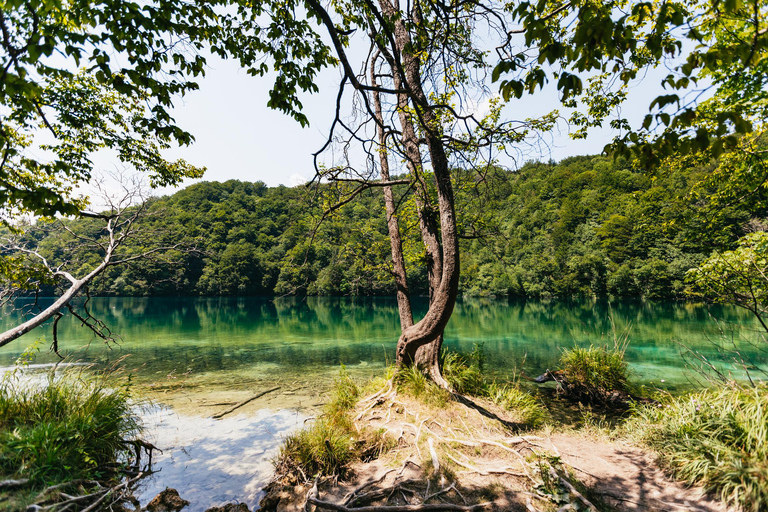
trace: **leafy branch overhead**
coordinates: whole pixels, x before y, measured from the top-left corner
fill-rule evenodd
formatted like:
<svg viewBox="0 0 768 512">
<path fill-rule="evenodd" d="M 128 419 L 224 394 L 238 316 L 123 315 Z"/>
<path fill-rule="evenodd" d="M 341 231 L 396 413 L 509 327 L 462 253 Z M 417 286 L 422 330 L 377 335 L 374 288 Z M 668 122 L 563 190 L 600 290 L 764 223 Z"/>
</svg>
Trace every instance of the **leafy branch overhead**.
<svg viewBox="0 0 768 512">
<path fill-rule="evenodd" d="M 203 170 L 184 163 L 164 161 L 158 151 L 175 144 L 188 145 L 194 137 L 175 123 L 172 114 L 173 101 L 199 87 L 196 81 L 206 73 L 206 51 L 225 57 L 237 56 L 251 74 L 263 74 L 270 69 L 263 60 L 268 54 L 278 75 L 269 105 L 288 113 L 306 125 L 296 91 L 316 91 L 313 78 L 320 67 L 332 61 L 318 37 L 309 30 L 309 21 L 292 18 L 293 6 L 276 2 L 268 18 L 274 21 L 264 28 L 259 25 L 267 8 L 228 0 L 209 2 L 188 2 L 184 0 L 136 2 L 115 0 L 97 2 L 52 0 L 6 1 L 0 13 L 0 100 L 0 204 L 4 218 L 24 210 L 37 215 L 78 214 L 85 204 L 73 195 L 74 187 L 89 180 L 93 167 L 89 154 L 100 148 L 114 149 L 121 162 L 150 173 L 153 185 L 175 184 L 185 177 L 198 177 Z M 42 132 L 55 156 L 48 160 L 31 149 L 35 137 Z"/>
<path fill-rule="evenodd" d="M 569 120 L 577 129 L 572 136 L 585 137 L 589 128 L 609 122 L 611 127 L 622 131 L 606 149 L 627 156 L 632 152 L 650 166 L 676 152 L 686 153 L 709 148 L 717 155 L 736 146 L 740 134 L 749 133 L 764 122 L 767 107 L 765 86 L 768 75 L 768 4 L 763 0 L 709 0 L 646 2 L 630 0 L 576 0 L 566 3 L 544 0 L 536 3 L 524 1 L 510 4 L 508 8 L 521 28 L 512 31 L 506 44 L 497 48 L 500 60 L 493 72 L 493 81 L 500 80 L 501 93 L 507 99 L 536 91 L 554 80 L 564 105 L 576 109 Z M 658 86 L 660 94 L 653 99 L 640 126 L 631 126 L 620 110 L 631 86 L 642 80 L 651 69 L 664 66 L 670 70 Z"/>
</svg>

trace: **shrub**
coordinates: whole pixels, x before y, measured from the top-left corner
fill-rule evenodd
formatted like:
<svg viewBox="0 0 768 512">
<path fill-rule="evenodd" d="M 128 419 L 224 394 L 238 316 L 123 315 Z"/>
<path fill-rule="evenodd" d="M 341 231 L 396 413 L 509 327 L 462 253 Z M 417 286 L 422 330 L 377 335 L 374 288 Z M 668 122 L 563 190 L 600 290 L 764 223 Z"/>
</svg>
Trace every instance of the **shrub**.
<svg viewBox="0 0 768 512">
<path fill-rule="evenodd" d="M 629 376 L 629 370 L 622 350 L 591 346 L 587 348 L 576 348 L 564 350 L 560 358 L 560 368 L 566 381 L 576 394 L 583 394 L 598 398 L 614 391 L 630 394 L 632 390 L 628 380 Z"/>
<path fill-rule="evenodd" d="M 38 386 L 22 385 L 17 381 L 6 379 L 0 383 L 0 476 L 29 478 L 33 485 L 79 479 L 98 479 L 104 476 L 105 467 L 119 461 L 122 455 L 130 455 L 124 441 L 140 431 L 139 421 L 134 412 L 127 387 L 111 388 L 108 376 L 89 376 L 82 371 L 55 378 L 52 373 L 47 382 Z"/>
<path fill-rule="evenodd" d="M 660 460 L 677 477 L 690 483 L 703 485 L 707 490 L 718 493 L 722 499 L 732 505 L 740 505 L 744 510 L 757 512 L 768 508 L 768 384 L 762 383 L 753 388 L 743 388 L 733 384 L 681 397 L 668 398 L 667 403 L 641 407 L 636 417 L 627 424 L 628 430 L 638 436 L 642 442 L 657 450 Z"/>
</svg>

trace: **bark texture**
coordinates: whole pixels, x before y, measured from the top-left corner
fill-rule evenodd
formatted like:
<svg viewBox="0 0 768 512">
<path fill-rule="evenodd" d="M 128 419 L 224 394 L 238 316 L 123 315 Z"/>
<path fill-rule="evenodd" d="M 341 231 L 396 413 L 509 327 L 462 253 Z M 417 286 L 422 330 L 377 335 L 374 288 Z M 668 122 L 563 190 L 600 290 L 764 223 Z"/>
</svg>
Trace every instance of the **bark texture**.
<svg viewBox="0 0 768 512">
<path fill-rule="evenodd" d="M 399 63 L 394 61 L 393 74 L 395 88 L 398 92 L 398 107 L 406 156 L 406 162 L 414 176 L 421 176 L 421 167 L 415 164 L 422 162 L 411 113 L 408 107 L 412 108 L 425 141 L 436 185 L 440 233 L 439 242 L 434 227 L 429 226 L 426 204 L 421 204 L 420 225 L 427 252 L 432 256 L 433 271 L 430 276 L 431 296 L 429 310 L 421 320 L 403 331 L 398 341 L 396 361 L 400 364 L 408 364 L 421 361 L 428 364 L 436 363 L 436 355 L 440 348 L 425 350 L 417 357 L 418 348 L 432 343 L 436 345 L 442 341 L 442 333 L 453 311 L 458 290 L 459 264 L 458 242 L 453 193 L 448 162 L 439 127 L 422 86 L 419 60 L 412 52 L 413 46 L 410 34 L 395 5 L 388 0 L 378 0 L 383 13 L 393 24 L 392 41 L 394 45 L 392 55 L 399 55 Z M 418 14 L 414 6 L 414 18 L 418 20 Z M 435 373 L 430 367 L 430 374 Z"/>
<path fill-rule="evenodd" d="M 385 186 L 383 189 L 387 219 L 388 234 L 390 242 L 393 267 L 392 271 L 396 282 L 398 308 L 401 326 L 401 331 L 413 324 L 413 317 L 405 263 L 403 253 L 398 219 L 391 186 Z M 373 91 L 373 101 L 376 118 L 381 176 L 382 181 L 390 181 L 389 165 L 380 95 L 379 91 Z M 377 87 L 375 68 L 378 55 L 371 60 L 370 69 L 371 86 Z"/>
</svg>

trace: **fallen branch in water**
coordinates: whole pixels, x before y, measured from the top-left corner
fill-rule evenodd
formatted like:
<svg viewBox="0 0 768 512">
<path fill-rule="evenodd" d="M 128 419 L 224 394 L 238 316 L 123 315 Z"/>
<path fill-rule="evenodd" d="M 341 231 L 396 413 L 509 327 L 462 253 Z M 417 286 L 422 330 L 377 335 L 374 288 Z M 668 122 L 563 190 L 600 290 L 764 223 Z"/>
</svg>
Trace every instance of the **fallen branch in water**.
<svg viewBox="0 0 768 512">
<path fill-rule="evenodd" d="M 262 396 L 280 389 L 280 386 L 264 391 L 253 396 L 248 399 L 243 401 L 224 411 L 218 414 L 212 416 L 213 419 L 219 419 L 256 399 L 260 398 Z"/>
</svg>

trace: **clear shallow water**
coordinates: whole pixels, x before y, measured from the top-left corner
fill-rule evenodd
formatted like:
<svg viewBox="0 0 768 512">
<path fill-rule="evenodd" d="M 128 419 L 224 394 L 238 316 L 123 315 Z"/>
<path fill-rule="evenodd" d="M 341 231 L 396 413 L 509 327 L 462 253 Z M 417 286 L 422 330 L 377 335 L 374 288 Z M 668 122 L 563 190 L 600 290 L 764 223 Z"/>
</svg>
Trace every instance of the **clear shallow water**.
<svg viewBox="0 0 768 512">
<path fill-rule="evenodd" d="M 184 415 L 164 407 L 156 407 L 143 413 L 145 424 L 145 437 L 164 451 L 153 456 L 153 468 L 156 472 L 141 481 L 136 497 L 145 505 L 168 486 L 175 489 L 191 504 L 183 510 L 190 512 L 199 512 L 230 502 L 244 502 L 252 510 L 257 509 L 265 486 L 273 475 L 272 459 L 278 454 L 280 440 L 288 433 L 302 426 L 305 417 L 294 411 L 263 409 L 252 415 L 235 415 L 218 420 Z"/>
<path fill-rule="evenodd" d="M 206 376 L 225 380 L 240 376 L 262 380 L 279 379 L 307 380 L 336 374 L 341 363 L 360 377 L 377 374 L 393 357 L 399 326 L 395 300 L 334 298 L 232 299 L 99 298 L 91 300 L 91 311 L 121 337 L 121 343 L 108 348 L 69 317 L 59 324 L 60 349 L 78 360 L 104 362 L 131 354 L 125 361 L 139 379 L 150 380 L 180 375 Z M 730 355 L 718 353 L 711 342 L 734 339 L 743 356 L 763 368 L 768 360 L 768 354 L 751 344 L 761 338 L 751 314 L 735 308 L 681 303 L 566 301 L 515 301 L 470 299 L 460 301 L 446 330 L 446 347 L 469 352 L 475 343 L 483 343 L 489 369 L 502 378 L 511 376 L 516 370 L 534 376 L 556 366 L 562 347 L 613 344 L 614 335 L 628 329 L 630 341 L 626 354 L 638 382 L 660 384 L 673 389 L 686 387 L 692 374 L 681 357 L 682 344 L 702 353 L 715 364 L 726 368 Z M 0 366 L 11 365 L 26 347 L 43 335 L 50 341 L 50 328 L 40 329 L 0 349 Z M 3 330 L 19 320 L 16 314 L 7 310 L 0 321 Z M 44 346 L 34 362 L 43 363 L 57 360 Z M 416 303 L 416 313 L 424 313 L 426 302 Z"/>
</svg>

